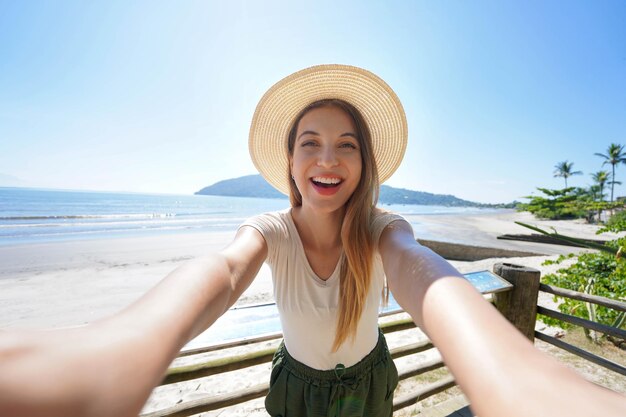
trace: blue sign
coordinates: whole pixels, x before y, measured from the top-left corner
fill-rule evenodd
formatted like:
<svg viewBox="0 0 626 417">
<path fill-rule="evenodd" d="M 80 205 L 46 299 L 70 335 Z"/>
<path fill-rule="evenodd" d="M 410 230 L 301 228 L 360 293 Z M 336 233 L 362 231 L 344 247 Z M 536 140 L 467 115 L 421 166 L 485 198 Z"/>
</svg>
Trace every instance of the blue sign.
<svg viewBox="0 0 626 417">
<path fill-rule="evenodd" d="M 513 285 L 499 276 L 489 271 L 485 270 L 466 274 L 464 276 L 475 288 L 483 294 L 486 294 L 504 291 L 512 289 Z"/>
</svg>

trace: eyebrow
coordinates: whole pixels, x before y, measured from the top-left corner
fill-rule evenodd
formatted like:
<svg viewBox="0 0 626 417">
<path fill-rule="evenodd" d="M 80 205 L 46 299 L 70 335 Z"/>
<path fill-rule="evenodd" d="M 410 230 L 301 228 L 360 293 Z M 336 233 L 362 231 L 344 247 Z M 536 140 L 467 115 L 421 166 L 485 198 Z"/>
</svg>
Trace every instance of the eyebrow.
<svg viewBox="0 0 626 417">
<path fill-rule="evenodd" d="M 297 139 L 299 139 L 303 136 L 307 134 L 316 135 L 314 136 L 319 136 L 321 135 L 317 132 L 309 130 L 302 132 L 298 137 Z M 341 134 L 340 137 L 351 137 L 355 139 L 357 139 L 357 137 L 354 133 L 348 132 Z"/>
</svg>

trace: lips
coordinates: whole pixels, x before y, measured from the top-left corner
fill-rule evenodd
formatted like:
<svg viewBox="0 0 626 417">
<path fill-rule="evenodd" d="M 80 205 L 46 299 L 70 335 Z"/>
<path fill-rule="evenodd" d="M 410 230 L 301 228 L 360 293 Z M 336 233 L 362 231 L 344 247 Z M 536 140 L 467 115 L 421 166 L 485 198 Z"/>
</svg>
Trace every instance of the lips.
<svg viewBox="0 0 626 417">
<path fill-rule="evenodd" d="M 322 187 L 329 188 L 337 186 L 342 182 L 342 179 L 335 177 L 318 177 L 320 176 L 311 178 L 311 180 L 314 184 Z"/>
<path fill-rule="evenodd" d="M 310 179 L 312 185 L 317 192 L 323 195 L 331 195 L 338 191 L 343 181 L 341 178 L 335 177 L 325 177 L 317 176 Z"/>
</svg>

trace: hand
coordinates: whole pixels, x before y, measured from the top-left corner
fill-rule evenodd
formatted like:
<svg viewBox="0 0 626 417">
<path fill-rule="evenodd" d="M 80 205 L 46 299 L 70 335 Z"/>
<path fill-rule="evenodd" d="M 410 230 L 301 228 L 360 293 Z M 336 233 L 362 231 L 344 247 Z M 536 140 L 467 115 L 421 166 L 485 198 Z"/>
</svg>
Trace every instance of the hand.
<svg viewBox="0 0 626 417">
<path fill-rule="evenodd" d="M 107 416 L 137 416 L 152 390 L 159 381 L 168 363 L 151 354 L 150 348 L 140 336 L 105 321 L 82 327 L 47 331 L 0 331 L 0 415 L 61 417 L 82 416 L 102 417 Z"/>
</svg>

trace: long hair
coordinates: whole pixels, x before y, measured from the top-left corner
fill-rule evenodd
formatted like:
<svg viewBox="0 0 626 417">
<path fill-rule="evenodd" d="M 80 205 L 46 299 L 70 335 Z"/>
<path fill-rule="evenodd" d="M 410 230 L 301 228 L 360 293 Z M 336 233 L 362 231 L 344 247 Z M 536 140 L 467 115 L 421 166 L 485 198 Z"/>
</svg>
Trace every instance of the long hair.
<svg viewBox="0 0 626 417">
<path fill-rule="evenodd" d="M 341 239 L 345 255 L 340 270 L 339 312 L 336 327 L 336 334 L 332 349 L 336 352 L 349 336 L 354 339 L 370 286 L 374 248 L 370 231 L 370 222 L 378 199 L 379 183 L 378 173 L 372 147 L 370 131 L 360 112 L 351 104 L 339 99 L 325 99 L 312 103 L 300 112 L 293 123 L 288 136 L 288 156 L 293 156 L 298 124 L 307 112 L 320 107 L 336 107 L 341 109 L 352 118 L 356 129 L 356 134 L 361 152 L 362 167 L 360 180 L 355 190 L 345 205 L 345 214 L 341 228 Z M 290 189 L 289 197 L 292 207 L 302 206 L 302 197 L 291 175 L 287 172 Z"/>
</svg>

